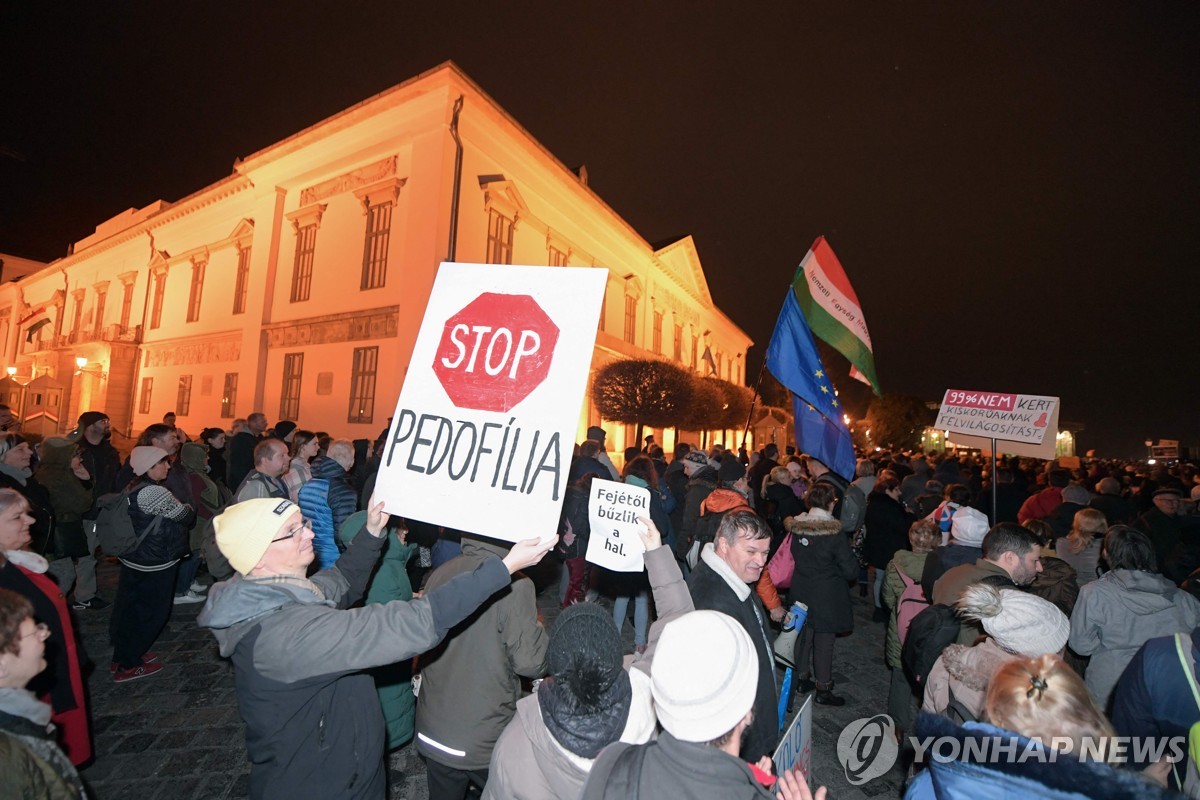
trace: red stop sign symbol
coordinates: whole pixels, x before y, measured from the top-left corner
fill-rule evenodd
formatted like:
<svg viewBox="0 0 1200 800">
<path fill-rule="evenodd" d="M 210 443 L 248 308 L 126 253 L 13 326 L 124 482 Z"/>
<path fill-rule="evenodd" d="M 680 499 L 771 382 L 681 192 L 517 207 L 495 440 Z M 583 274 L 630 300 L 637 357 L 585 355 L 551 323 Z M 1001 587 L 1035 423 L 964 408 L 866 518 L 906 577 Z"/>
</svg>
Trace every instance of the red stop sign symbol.
<svg viewBox="0 0 1200 800">
<path fill-rule="evenodd" d="M 525 295 L 509 295 L 488 292 L 480 295 L 447 320 L 434 358 L 433 368 L 450 399 L 456 406 L 489 411 L 506 412 L 523 400 L 546 378 L 559 333 L 558 328 L 532 297 Z"/>
</svg>

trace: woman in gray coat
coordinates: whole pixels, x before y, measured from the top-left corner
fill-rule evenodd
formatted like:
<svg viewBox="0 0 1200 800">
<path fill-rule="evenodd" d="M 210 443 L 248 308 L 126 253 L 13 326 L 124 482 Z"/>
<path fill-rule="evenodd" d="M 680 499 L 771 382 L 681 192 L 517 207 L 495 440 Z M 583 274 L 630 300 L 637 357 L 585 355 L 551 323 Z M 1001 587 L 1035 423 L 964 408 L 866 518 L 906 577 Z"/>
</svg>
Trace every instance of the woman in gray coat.
<svg viewBox="0 0 1200 800">
<path fill-rule="evenodd" d="M 1179 632 L 1189 632 L 1200 623 L 1200 602 L 1158 573 L 1154 547 L 1146 535 L 1129 526 L 1117 525 L 1109 529 L 1104 538 L 1102 555 L 1112 570 L 1082 587 L 1071 617 L 1070 648 L 1079 654 L 1092 657 L 1085 675 L 1086 686 L 1099 707 L 1107 710 L 1112 691 L 1121 675 L 1140 647 L 1149 639 Z"/>
</svg>

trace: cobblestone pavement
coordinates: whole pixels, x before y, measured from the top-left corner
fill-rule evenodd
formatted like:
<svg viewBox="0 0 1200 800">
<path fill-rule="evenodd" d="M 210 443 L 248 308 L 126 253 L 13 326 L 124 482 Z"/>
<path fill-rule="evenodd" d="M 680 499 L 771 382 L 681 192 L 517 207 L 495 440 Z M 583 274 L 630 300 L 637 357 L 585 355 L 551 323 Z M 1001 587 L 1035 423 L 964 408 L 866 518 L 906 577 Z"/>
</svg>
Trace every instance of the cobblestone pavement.
<svg viewBox="0 0 1200 800">
<path fill-rule="evenodd" d="M 154 647 L 166 668 L 153 677 L 118 685 L 112 682 L 107 669 L 112 651 L 108 643 L 108 611 L 77 611 L 86 650 L 97 666 L 89 680 L 97 757 L 83 773 L 97 800 L 218 798 L 246 798 L 249 768 L 244 749 L 244 730 L 235 700 L 231 664 L 218 655 L 213 637 L 194 623 L 202 604 L 175 606 L 169 624 Z M 855 595 L 856 632 L 838 640 L 835 651 L 836 690 L 848 700 L 843 708 L 815 707 L 813 769 L 816 780 L 829 787 L 831 797 L 841 800 L 874 797 L 896 798 L 902 794 L 903 776 L 899 768 L 858 788 L 848 784 L 836 756 L 836 739 L 846 723 L 885 711 L 889 678 L 882 661 L 883 625 L 871 622 L 871 604 Z M 390 800 L 428 800 L 424 764 L 410 744 L 389 756 Z M 557 615 L 557 583 L 552 562 L 539 578 L 539 605 L 549 626 Z M 115 592 L 118 566 L 105 562 L 98 567 L 101 594 L 111 600 Z M 627 651 L 632 652 L 632 628 L 627 622 L 624 633 Z"/>
</svg>

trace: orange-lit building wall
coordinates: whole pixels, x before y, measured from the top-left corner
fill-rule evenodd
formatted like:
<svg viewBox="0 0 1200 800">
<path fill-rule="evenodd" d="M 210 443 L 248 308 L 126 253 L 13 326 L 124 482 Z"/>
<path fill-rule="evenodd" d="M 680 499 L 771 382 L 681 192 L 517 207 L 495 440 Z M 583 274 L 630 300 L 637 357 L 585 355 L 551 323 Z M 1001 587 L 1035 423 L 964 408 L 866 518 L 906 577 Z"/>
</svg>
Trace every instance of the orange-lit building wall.
<svg viewBox="0 0 1200 800">
<path fill-rule="evenodd" d="M 583 266 L 609 270 L 606 302 L 592 365 L 653 352 L 655 314 L 661 314 L 661 357 L 675 359 L 675 326 L 682 328 L 680 362 L 707 374 L 701 355 L 707 347 L 724 378 L 743 384 L 749 338 L 716 307 L 709 293 L 696 247 L 689 236 L 655 249 L 452 64 L 442 65 L 237 162 L 231 176 L 174 203 L 159 202 L 118 215 L 76 244 L 73 254 L 0 288 L 0 336 L 4 365 L 16 368 L 11 390 L 37 379 L 62 393 L 56 415 L 60 430 L 69 429 L 81 411 L 98 407 L 110 414 L 116 428 L 133 434 L 175 410 L 178 424 L 190 433 L 261 409 L 273 423 L 283 410 L 287 356 L 302 353 L 297 420 L 302 426 L 352 438 L 373 438 L 384 426 L 398 395 L 438 263 L 447 258 L 454 188 L 455 143 L 450 130 L 456 98 L 464 98 L 458 129 L 463 148 L 456 259 L 465 262 L 492 262 L 488 224 L 501 217 L 511 225 L 511 263 Z M 351 393 L 355 350 L 376 347 L 373 415 L 352 422 Z M 374 288 L 364 288 L 364 247 L 379 255 L 379 232 L 387 233 L 386 260 L 375 259 Z M 52 319 L 29 344 L 21 321 L 44 305 Z M 625 426 L 608 423 L 610 449 L 618 453 L 631 437 Z M 626 296 L 635 299 L 631 342 L 626 340 Z M 601 421 L 586 401 L 578 430 Z M 224 404 L 226 379 L 236 375 L 236 399 Z M 297 279 L 296 268 L 312 270 L 307 281 Z M 366 232 L 373 222 L 377 236 L 371 245 Z M 307 244 L 312 259 L 296 259 Z"/>
</svg>

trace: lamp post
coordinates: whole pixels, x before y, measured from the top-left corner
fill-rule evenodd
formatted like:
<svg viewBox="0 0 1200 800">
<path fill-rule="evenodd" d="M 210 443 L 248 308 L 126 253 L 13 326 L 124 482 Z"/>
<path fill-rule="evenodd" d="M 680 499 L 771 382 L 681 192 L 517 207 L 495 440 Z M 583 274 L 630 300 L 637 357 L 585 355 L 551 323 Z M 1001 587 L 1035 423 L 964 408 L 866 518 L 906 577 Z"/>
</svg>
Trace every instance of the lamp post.
<svg viewBox="0 0 1200 800">
<path fill-rule="evenodd" d="M 1153 458 L 1152 445 L 1153 447 L 1153 440 L 1149 439 L 1145 439 L 1144 443 L 1147 449 L 1147 456 L 1148 460 Z"/>
</svg>

